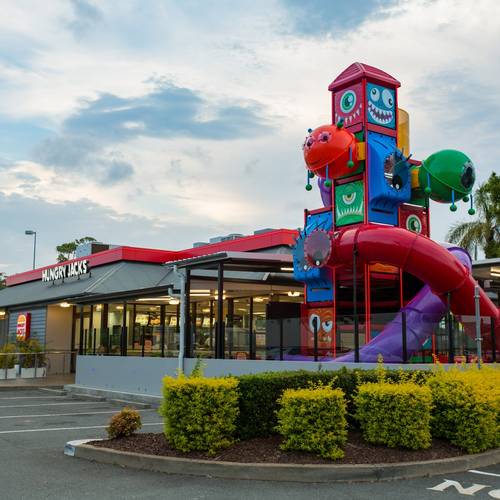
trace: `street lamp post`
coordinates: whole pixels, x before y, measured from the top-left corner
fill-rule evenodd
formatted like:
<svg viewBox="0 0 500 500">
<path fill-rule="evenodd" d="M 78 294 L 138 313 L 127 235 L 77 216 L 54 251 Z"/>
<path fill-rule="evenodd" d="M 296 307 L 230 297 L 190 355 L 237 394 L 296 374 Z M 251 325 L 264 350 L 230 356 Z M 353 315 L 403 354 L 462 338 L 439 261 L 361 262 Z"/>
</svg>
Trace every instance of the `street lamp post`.
<svg viewBox="0 0 500 500">
<path fill-rule="evenodd" d="M 35 269 L 36 255 L 36 235 L 37 235 L 36 231 L 32 230 L 25 230 L 25 235 L 33 235 L 34 237 L 33 256 L 33 269 Z"/>
</svg>

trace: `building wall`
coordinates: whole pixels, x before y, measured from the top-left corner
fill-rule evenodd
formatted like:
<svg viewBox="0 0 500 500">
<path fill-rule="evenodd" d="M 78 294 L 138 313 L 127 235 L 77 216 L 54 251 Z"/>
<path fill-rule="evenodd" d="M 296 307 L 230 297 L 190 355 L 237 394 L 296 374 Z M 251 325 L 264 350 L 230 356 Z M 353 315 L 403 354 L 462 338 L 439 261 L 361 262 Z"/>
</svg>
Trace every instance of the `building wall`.
<svg viewBox="0 0 500 500">
<path fill-rule="evenodd" d="M 75 385 L 82 388 L 161 397 L 161 388 L 162 378 L 167 375 L 175 377 L 178 364 L 177 358 L 102 356 L 78 356 L 77 360 Z M 203 359 L 204 375 L 210 377 L 229 375 L 238 375 L 271 371 L 297 370 L 302 369 L 311 371 L 324 370 L 338 370 L 345 366 L 349 368 L 372 369 L 374 365 L 369 363 L 330 363 L 290 361 L 221 360 L 211 359 Z M 433 364 L 415 364 L 397 365 L 386 365 L 388 369 L 432 369 Z M 188 374 L 194 369 L 197 359 L 184 359 L 184 372 Z"/>
<path fill-rule="evenodd" d="M 30 338 L 38 340 L 43 347 L 45 343 L 46 327 L 47 307 L 42 307 L 38 308 L 29 308 L 13 310 L 9 310 L 8 342 L 16 342 L 16 338 L 17 318 L 20 313 L 31 313 L 31 319 Z"/>
<path fill-rule="evenodd" d="M 8 333 L 8 328 L 9 322 L 8 315 L 3 315 L 1 316 L 0 317 L 0 347 L 4 345 L 7 341 Z"/>
</svg>

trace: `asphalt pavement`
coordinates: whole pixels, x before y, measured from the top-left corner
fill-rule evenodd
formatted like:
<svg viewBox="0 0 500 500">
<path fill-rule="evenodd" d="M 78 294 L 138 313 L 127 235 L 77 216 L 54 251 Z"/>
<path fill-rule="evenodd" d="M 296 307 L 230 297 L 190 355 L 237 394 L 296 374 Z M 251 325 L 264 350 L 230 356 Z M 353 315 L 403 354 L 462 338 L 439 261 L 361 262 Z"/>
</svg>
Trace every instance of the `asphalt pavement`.
<svg viewBox="0 0 500 500">
<path fill-rule="evenodd" d="M 71 440 L 105 437 L 105 427 L 110 417 L 124 405 L 116 403 L 70 398 L 56 389 L 0 390 L 0 499 L 170 499 L 174 500 L 197 499 L 270 499 L 274 500 L 289 499 L 350 499 L 444 499 L 455 498 L 500 499 L 500 465 L 444 476 L 380 483 L 338 484 L 309 484 L 274 482 L 237 481 L 164 474 L 126 469 L 64 456 L 63 451 L 65 443 Z M 155 409 L 140 409 L 145 432 L 161 432 L 161 421 Z"/>
</svg>

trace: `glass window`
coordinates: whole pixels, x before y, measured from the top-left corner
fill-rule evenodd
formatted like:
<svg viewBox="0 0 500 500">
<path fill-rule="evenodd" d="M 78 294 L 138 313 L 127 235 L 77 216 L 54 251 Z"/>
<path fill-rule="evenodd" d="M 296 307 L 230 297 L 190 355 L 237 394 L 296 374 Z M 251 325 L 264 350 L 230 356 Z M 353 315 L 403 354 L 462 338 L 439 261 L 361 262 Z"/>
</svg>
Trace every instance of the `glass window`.
<svg viewBox="0 0 500 500">
<path fill-rule="evenodd" d="M 106 353 L 106 345 L 103 345 L 102 337 L 101 333 L 103 316 L 103 304 L 97 304 L 92 306 L 92 354 L 102 354 Z"/>
<path fill-rule="evenodd" d="M 226 321 L 226 357 L 230 359 L 250 359 L 250 334 L 251 330 L 250 325 L 251 320 L 250 315 L 250 298 L 239 298 L 237 299 L 228 299 L 228 311 Z"/>
<path fill-rule="evenodd" d="M 165 305 L 165 325 L 165 357 L 174 357 L 178 356 L 179 348 L 179 324 L 180 306 L 178 301 L 171 301 L 171 303 Z"/>
<path fill-rule="evenodd" d="M 158 305 L 134 304 L 133 309 L 135 312 L 135 318 L 133 321 L 133 327 L 129 336 L 129 350 L 128 354 L 133 355 L 141 355 L 148 356 L 161 354 L 161 340 L 162 335 L 161 320 L 161 310 L 162 306 Z"/>
<path fill-rule="evenodd" d="M 107 325 L 107 339 L 108 347 L 107 352 L 111 355 L 120 355 L 120 343 L 123 320 L 124 308 L 124 304 L 108 304 Z"/>
<path fill-rule="evenodd" d="M 191 304 L 191 324 L 193 348 L 193 353 L 194 357 L 198 357 L 211 358 L 215 357 L 215 319 L 216 301 L 212 300 L 204 300 L 202 301 L 193 301 Z"/>
</svg>

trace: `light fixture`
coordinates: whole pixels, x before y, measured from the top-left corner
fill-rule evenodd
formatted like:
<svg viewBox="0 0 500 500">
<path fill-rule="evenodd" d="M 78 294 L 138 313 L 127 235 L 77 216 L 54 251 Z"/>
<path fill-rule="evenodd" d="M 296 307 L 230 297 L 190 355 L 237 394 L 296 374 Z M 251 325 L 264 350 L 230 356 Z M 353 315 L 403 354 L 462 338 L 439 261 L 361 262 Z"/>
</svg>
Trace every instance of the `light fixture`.
<svg viewBox="0 0 500 500">
<path fill-rule="evenodd" d="M 500 267 L 494 266 L 495 267 L 491 267 L 490 270 L 493 273 L 500 273 Z"/>
<path fill-rule="evenodd" d="M 293 272 L 294 270 L 294 268 L 292 267 L 281 267 L 280 270 L 286 272 Z"/>
<path fill-rule="evenodd" d="M 117 305 L 116 308 L 118 310 L 122 310 L 125 308 L 121 305 Z"/>
<path fill-rule="evenodd" d="M 103 305 L 99 304 L 97 305 L 96 306 L 96 311 L 100 311 L 102 310 L 102 306 Z"/>
<path fill-rule="evenodd" d="M 176 305 L 180 304 L 180 300 L 176 299 L 170 299 L 169 304 L 172 305 Z"/>
<path fill-rule="evenodd" d="M 71 307 L 71 304 L 67 302 L 64 301 L 59 304 L 61 308 L 67 308 Z"/>
<path fill-rule="evenodd" d="M 298 291 L 288 291 L 287 294 L 289 297 L 296 297 L 300 296 L 300 292 Z"/>
<path fill-rule="evenodd" d="M 500 277 L 500 273 L 496 272 L 493 272 L 493 270 L 490 274 L 495 277 Z"/>
<path fill-rule="evenodd" d="M 0 310 L 0 317 L 2 317 L 6 315 L 6 311 L 4 310 Z"/>
<path fill-rule="evenodd" d="M 252 299 L 256 302 L 262 302 L 266 299 L 263 297 L 255 297 Z"/>
<path fill-rule="evenodd" d="M 33 230 L 25 230 L 25 235 L 32 236 L 34 236 L 33 251 L 33 269 L 35 269 L 36 251 L 36 246 L 37 232 Z"/>
</svg>

